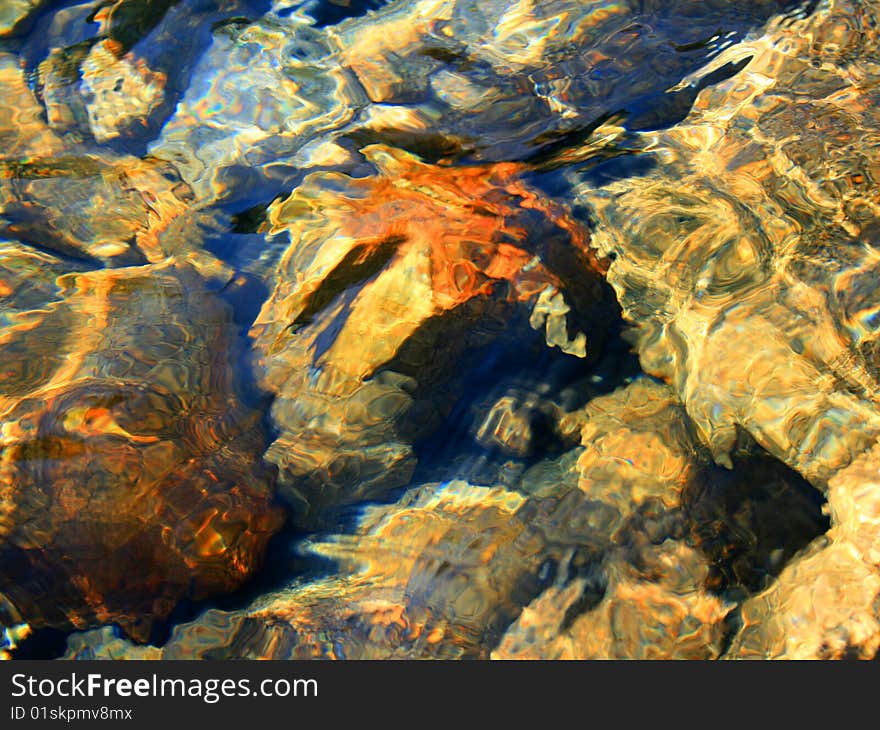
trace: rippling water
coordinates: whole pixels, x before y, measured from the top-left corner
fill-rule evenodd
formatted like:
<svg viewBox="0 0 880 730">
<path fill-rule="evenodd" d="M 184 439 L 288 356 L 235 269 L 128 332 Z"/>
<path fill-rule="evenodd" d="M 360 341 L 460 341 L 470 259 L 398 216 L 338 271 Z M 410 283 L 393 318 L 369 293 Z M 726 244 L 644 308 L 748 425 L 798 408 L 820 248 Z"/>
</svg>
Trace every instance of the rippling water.
<svg viewBox="0 0 880 730">
<path fill-rule="evenodd" d="M 880 364 L 876 240 L 880 227 L 880 3 L 870 0 L 637 1 L 283 0 L 5 0 L 0 12 L 0 383 L 0 620 L 5 658 L 871 658 L 880 647 Z"/>
</svg>

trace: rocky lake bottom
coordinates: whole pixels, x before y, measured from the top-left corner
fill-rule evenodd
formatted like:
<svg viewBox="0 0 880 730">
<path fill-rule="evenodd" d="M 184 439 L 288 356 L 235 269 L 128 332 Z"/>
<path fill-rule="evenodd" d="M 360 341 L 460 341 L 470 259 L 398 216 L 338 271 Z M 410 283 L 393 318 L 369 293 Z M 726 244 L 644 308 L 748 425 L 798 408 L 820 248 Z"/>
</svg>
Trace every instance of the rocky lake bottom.
<svg viewBox="0 0 880 730">
<path fill-rule="evenodd" d="M 8 659 L 871 659 L 880 645 L 880 0 L 486 0 L 2 0 L 0 7 L 0 489 L 0 657 Z"/>
</svg>

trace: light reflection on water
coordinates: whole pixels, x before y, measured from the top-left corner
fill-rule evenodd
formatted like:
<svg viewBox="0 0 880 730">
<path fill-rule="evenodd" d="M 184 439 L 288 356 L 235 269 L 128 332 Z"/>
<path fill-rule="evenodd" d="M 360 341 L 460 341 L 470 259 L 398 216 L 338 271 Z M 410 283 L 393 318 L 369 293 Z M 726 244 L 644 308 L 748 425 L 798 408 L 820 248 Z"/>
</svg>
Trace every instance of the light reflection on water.
<svg viewBox="0 0 880 730">
<path fill-rule="evenodd" d="M 877 230 L 876 3 L 755 1 L 665 2 L 304 2 L 23 2 L 0 14 L 0 170 L 0 340 L 5 366 L 0 377 L 0 612 L 10 656 L 89 656 L 394 658 L 399 657 L 693 658 L 873 654 L 875 562 L 870 551 L 873 445 L 878 435 L 874 234 Z M 801 588 L 839 562 L 847 554 L 847 581 L 834 600 Z M 828 491 L 834 530 L 798 559 L 796 552 L 829 528 L 820 493 Z"/>
</svg>

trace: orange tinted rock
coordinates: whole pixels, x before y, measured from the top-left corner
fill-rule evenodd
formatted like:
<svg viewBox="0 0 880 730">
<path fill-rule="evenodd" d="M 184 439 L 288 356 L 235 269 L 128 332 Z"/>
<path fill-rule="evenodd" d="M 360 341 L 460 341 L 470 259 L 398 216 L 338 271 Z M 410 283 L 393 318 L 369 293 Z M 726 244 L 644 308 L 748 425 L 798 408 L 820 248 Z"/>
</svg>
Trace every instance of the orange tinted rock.
<svg viewBox="0 0 880 730">
<path fill-rule="evenodd" d="M 453 482 L 411 489 L 397 504 L 372 506 L 365 509 L 354 534 L 332 536 L 309 545 L 309 552 L 339 561 L 339 574 L 265 595 L 240 612 L 210 610 L 193 622 L 177 627 L 160 655 L 164 659 L 223 658 L 303 659 L 308 658 L 483 658 L 504 627 L 534 592 L 528 576 L 537 572 L 545 557 L 540 536 L 519 513 L 525 503 L 521 494 Z M 135 656 L 135 651 L 97 631 L 75 638 L 69 649 L 81 657 L 105 658 L 111 653 Z"/>
<path fill-rule="evenodd" d="M 586 353 L 586 335 L 569 331 L 567 323 L 600 302 L 599 265 L 589 252 L 587 232 L 561 208 L 539 196 L 516 177 L 522 168 L 514 165 L 454 168 L 426 165 L 411 155 L 376 145 L 363 150 L 380 174 L 360 179 L 333 173 L 311 174 L 289 198 L 270 207 L 267 232 L 288 234 L 291 242 L 280 263 L 275 288 L 252 328 L 266 389 L 278 394 L 272 413 L 281 433 L 267 457 L 281 468 L 282 483 L 312 506 L 367 497 L 406 482 L 413 467 L 411 440 L 435 427 L 455 398 L 451 392 L 419 404 L 423 390 L 451 380 L 466 353 L 497 338 L 516 311 L 532 309 L 532 327 L 546 329 L 548 343 L 582 357 Z"/>
<path fill-rule="evenodd" d="M 280 514 L 271 504 L 272 481 L 258 459 L 263 443 L 258 414 L 238 401 L 230 366 L 232 345 L 229 314 L 206 290 L 191 267 L 164 265 L 64 275 L 58 281 L 57 298 L 38 319 L 29 357 L 45 364 L 36 377 L 4 372 L 0 417 L 0 585 L 7 621 L 25 621 L 34 626 L 82 626 L 118 622 L 137 638 L 147 637 L 153 619 L 166 616 L 181 597 L 196 598 L 235 589 L 259 563 L 267 540 L 280 524 Z M 11 343 L 29 328 L 8 327 L 2 334 Z"/>
</svg>

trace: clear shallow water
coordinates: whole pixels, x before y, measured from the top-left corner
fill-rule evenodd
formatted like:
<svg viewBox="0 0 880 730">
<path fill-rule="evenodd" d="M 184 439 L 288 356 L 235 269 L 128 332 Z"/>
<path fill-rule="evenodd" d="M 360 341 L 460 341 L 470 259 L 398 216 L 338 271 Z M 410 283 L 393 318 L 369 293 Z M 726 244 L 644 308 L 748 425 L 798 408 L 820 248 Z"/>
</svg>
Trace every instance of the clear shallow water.
<svg viewBox="0 0 880 730">
<path fill-rule="evenodd" d="M 718 2 L 382 3 L 121 2 L 12 4 L 0 20 L 0 82 L 4 87 L 0 270 L 3 375 L 1 585 L 10 656 L 341 657 L 715 658 L 721 655 L 873 655 L 874 647 L 871 448 L 880 427 L 876 410 L 873 275 L 876 225 L 875 4 Z M 837 585 L 836 599 L 809 592 L 817 577 Z"/>
</svg>

